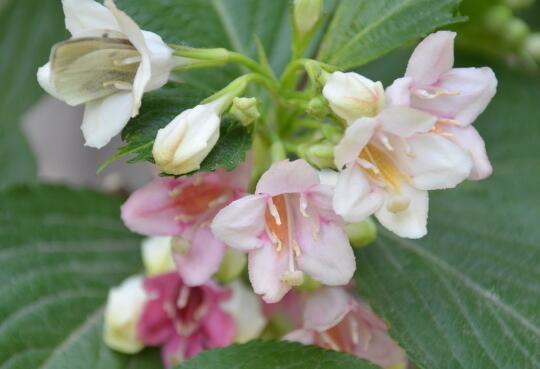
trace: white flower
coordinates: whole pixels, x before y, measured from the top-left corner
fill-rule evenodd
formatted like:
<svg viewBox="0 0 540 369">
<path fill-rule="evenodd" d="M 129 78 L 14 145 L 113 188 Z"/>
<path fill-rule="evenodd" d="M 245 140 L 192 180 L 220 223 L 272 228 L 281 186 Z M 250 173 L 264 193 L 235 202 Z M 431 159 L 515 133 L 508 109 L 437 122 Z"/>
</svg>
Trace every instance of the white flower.
<svg viewBox="0 0 540 369">
<path fill-rule="evenodd" d="M 171 245 L 172 237 L 157 236 L 155 237 L 149 237 L 143 240 L 142 245 L 142 257 L 146 272 L 150 276 L 166 273 L 175 269 L 172 253 Z"/>
<path fill-rule="evenodd" d="M 133 276 L 124 281 L 120 286 L 111 289 L 109 292 L 105 313 L 104 340 L 107 345 L 113 349 L 125 353 L 136 353 L 143 349 L 144 345 L 137 337 L 137 327 L 147 296 L 143 287 L 143 278 L 140 276 Z"/>
<path fill-rule="evenodd" d="M 382 109 L 384 105 L 384 89 L 381 82 L 374 82 L 356 73 L 333 72 L 328 78 L 323 89 L 323 94 L 328 101 L 332 110 L 340 117 L 346 120 L 349 124 L 361 117 L 372 117 L 377 115 Z"/>
<path fill-rule="evenodd" d="M 172 51 L 157 34 L 141 30 L 131 18 L 117 8 L 112 0 L 106 0 L 104 6 L 93 0 L 62 0 L 65 16 L 66 27 L 73 37 L 69 40 L 58 44 L 52 50 L 50 62 L 38 69 L 38 81 L 47 92 L 71 105 L 86 104 L 82 127 L 87 146 L 100 148 L 107 144 L 113 136 L 117 135 L 127 123 L 130 118 L 138 114 L 144 92 L 160 88 L 167 82 L 170 72 L 178 62 L 172 55 Z"/>
<path fill-rule="evenodd" d="M 207 104 L 202 104 L 190 109 L 184 111 L 176 117 L 166 126 L 158 131 L 153 147 L 153 156 L 156 164 L 160 170 L 169 174 L 179 175 L 191 172 L 200 168 L 200 164 L 206 157 L 212 149 L 218 140 L 220 132 L 220 113 L 225 101 L 229 101 L 222 98 Z"/>
<path fill-rule="evenodd" d="M 240 343 L 244 343 L 259 337 L 259 336 L 266 325 L 267 321 L 262 311 L 262 304 L 258 297 L 239 280 L 229 285 L 233 292 L 231 298 L 222 303 L 222 308 L 227 312 L 232 315 L 235 321 L 237 330 L 235 342 Z"/>
</svg>

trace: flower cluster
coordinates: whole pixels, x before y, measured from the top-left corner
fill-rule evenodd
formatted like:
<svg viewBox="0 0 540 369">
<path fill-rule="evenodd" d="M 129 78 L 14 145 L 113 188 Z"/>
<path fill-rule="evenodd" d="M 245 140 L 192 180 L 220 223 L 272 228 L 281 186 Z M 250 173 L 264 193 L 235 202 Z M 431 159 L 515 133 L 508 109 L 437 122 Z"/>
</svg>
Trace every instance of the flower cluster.
<svg viewBox="0 0 540 369">
<path fill-rule="evenodd" d="M 403 350 L 388 336 L 387 327 L 349 287 L 356 268 L 350 227 L 373 233 L 373 227 L 363 227 L 373 214 L 382 226 L 402 238 L 421 238 L 427 233 L 428 191 L 453 188 L 466 179 L 479 180 L 488 177 L 492 170 L 482 138 L 472 125 L 495 95 L 497 80 L 490 68 L 453 68 L 454 32 L 440 31 L 425 38 L 412 54 L 404 76 L 387 87 L 355 72 L 342 72 L 315 60 L 294 59 L 279 80 L 251 59 L 223 49 L 193 49 L 164 43 L 160 36 L 142 29 L 110 0 L 104 6 L 92 0 L 63 0 L 67 28 L 73 37 L 54 46 L 50 62 L 38 70 L 38 80 L 46 91 L 69 104 L 86 104 L 82 128 L 87 145 L 98 148 L 108 143 L 139 111 L 143 93 L 162 87 L 172 74 L 196 67 L 206 68 L 232 61 L 252 69 L 195 107 L 185 110 L 156 132 L 152 153 L 155 164 L 163 174 L 133 193 L 121 208 L 122 220 L 131 231 L 148 236 L 141 247 L 146 274 L 130 278 L 110 292 L 105 317 L 105 341 L 111 348 L 132 354 L 147 346 L 161 347 L 165 365 L 169 368 L 201 351 L 263 336 L 278 337 L 351 353 L 386 367 L 403 368 L 407 364 Z M 219 140 L 222 115 L 230 114 L 247 127 L 263 149 L 255 147 L 233 171 L 196 172 Z M 257 110 L 258 99 L 242 96 L 249 83 L 258 83 L 280 97 L 274 101 L 296 111 L 286 123 L 277 122 Z M 319 22 L 321 2 L 297 1 L 294 6 L 309 9 L 310 19 L 295 16 L 295 48 L 307 41 Z M 291 323 L 277 336 L 271 328 L 276 314 L 289 313 Z M 304 68 L 311 88 L 303 95 L 297 69 Z M 276 117 L 286 116 L 278 104 Z M 360 238 L 371 239 L 372 235 L 360 234 Z M 287 91 L 296 93 L 289 101 Z M 245 287 L 248 278 L 253 290 Z"/>
</svg>

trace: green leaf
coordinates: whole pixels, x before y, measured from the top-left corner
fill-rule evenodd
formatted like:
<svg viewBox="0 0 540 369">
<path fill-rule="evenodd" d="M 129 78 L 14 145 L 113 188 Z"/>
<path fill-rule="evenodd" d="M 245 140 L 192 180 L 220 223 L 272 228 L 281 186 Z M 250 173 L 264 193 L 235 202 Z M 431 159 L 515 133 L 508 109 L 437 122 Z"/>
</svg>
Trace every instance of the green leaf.
<svg viewBox="0 0 540 369">
<path fill-rule="evenodd" d="M 337 8 L 334 17 L 322 42 L 318 59 L 343 69 L 353 69 L 379 57 L 388 52 L 418 37 L 424 36 L 439 27 L 464 20 L 464 18 L 457 15 L 459 0 L 356 0 L 342 0 Z"/>
<path fill-rule="evenodd" d="M 464 183 L 454 190 L 430 194 L 429 235 L 421 240 L 400 239 L 386 231 L 382 231 L 375 245 L 359 252 L 357 281 L 359 290 L 366 297 L 377 312 L 390 322 L 392 335 L 407 351 L 412 360 L 421 368 L 430 369 L 540 368 L 540 355 L 540 237 L 540 170 L 540 125 L 537 120 L 540 115 L 540 80 L 523 76 L 501 69 L 495 72 L 499 79 L 499 92 L 492 104 L 475 125 L 485 138 L 495 174 L 487 181 Z"/>
<path fill-rule="evenodd" d="M 284 342 L 260 342 L 256 341 L 241 345 L 235 345 L 220 349 L 205 352 L 179 366 L 177 369 L 273 369 L 376 369 L 377 367 L 365 361 L 346 354 L 327 350 L 312 346 L 304 346 L 298 343 Z"/>
<path fill-rule="evenodd" d="M 126 230 L 120 221 L 119 210 L 122 199 L 87 191 L 76 191 L 54 186 L 19 187 L 0 193 L 0 295 L 0 367 L 4 369 L 26 369 L 30 368 L 49 369 L 117 369 L 126 368 L 132 358 L 109 351 L 102 342 L 102 311 L 109 287 L 118 283 L 128 276 L 137 273 L 140 267 L 138 238 Z M 157 364 L 146 368 L 160 368 Z"/>
<path fill-rule="evenodd" d="M 20 132 L 19 125 L 22 114 L 37 101 L 43 93 L 36 80 L 36 72 L 38 67 L 47 61 L 50 51 L 51 45 L 64 37 L 65 33 L 61 3 L 56 1 L 5 0 L 0 5 L 0 66 L 0 80 L 2 84 L 2 92 L 0 99 L 0 188 L 4 188 L 12 184 L 35 181 L 36 175 L 36 164 L 29 146 L 26 140 Z"/>
<path fill-rule="evenodd" d="M 198 104 L 206 96 L 189 84 L 171 82 L 161 89 L 145 95 L 141 112 L 136 118 L 132 119 L 122 132 L 122 137 L 127 144 L 119 149 L 115 155 L 102 164 L 101 171 L 112 162 L 126 156 L 132 156 L 130 162 L 147 161 L 153 162 L 152 151 L 152 146 L 158 130 L 164 127 L 177 115 L 182 111 Z M 246 152 L 251 146 L 251 135 L 247 128 L 236 122 L 228 119 L 223 119 L 220 131 L 220 138 L 213 149 L 201 164 L 199 171 L 213 171 L 221 167 L 231 171 L 244 160 Z"/>
</svg>

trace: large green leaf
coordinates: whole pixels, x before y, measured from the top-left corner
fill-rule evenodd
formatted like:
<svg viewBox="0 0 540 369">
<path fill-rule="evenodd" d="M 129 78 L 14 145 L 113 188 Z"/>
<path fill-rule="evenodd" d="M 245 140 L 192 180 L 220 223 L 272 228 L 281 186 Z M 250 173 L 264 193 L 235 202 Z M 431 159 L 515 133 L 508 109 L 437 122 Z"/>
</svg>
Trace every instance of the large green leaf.
<svg viewBox="0 0 540 369">
<path fill-rule="evenodd" d="M 46 186 L 42 187 L 24 187 L 7 190 L 0 195 L 0 296 L 0 369 L 48 368 L 83 369 L 117 369 L 126 368 L 132 359 L 108 350 L 102 342 L 102 309 L 109 288 L 140 269 L 140 258 L 137 238 L 124 228 L 119 217 L 120 198 L 84 191 L 74 191 L 61 187 Z"/>
<path fill-rule="evenodd" d="M 230 346 L 226 348 L 205 352 L 181 365 L 176 369 L 302 369 L 376 369 L 377 367 L 365 361 L 343 353 L 325 350 L 312 346 L 304 346 L 296 343 L 286 342 L 251 342 L 247 344 Z"/>
<path fill-rule="evenodd" d="M 498 69 L 499 89 L 497 97 L 476 124 L 485 139 L 494 168 L 494 175 L 487 181 L 463 183 L 458 189 L 431 194 L 429 235 L 423 240 L 403 240 L 383 230 L 375 245 L 359 252 L 357 281 L 360 292 L 367 298 L 377 312 L 390 322 L 392 334 L 420 368 L 453 369 L 457 368 L 476 369 L 534 369 L 540 367 L 540 264 L 540 148 L 540 80 Z"/>
<path fill-rule="evenodd" d="M 418 37 L 423 36 L 439 27 L 462 20 L 462 17 L 457 16 L 457 10 L 460 0 L 345 0 L 341 0 L 322 43 L 318 58 L 343 69 L 351 69 L 364 64 Z"/>
<path fill-rule="evenodd" d="M 36 72 L 38 67 L 47 61 L 51 45 L 64 37 L 64 29 L 63 16 L 60 1 L 18 0 L 5 0 L 0 3 L 0 70 L 0 79 L 2 86 L 2 93 L 0 97 L 0 189 L 15 183 L 34 181 L 36 174 L 36 165 L 28 144 L 19 129 L 20 117 L 43 93 L 36 80 Z"/>
</svg>

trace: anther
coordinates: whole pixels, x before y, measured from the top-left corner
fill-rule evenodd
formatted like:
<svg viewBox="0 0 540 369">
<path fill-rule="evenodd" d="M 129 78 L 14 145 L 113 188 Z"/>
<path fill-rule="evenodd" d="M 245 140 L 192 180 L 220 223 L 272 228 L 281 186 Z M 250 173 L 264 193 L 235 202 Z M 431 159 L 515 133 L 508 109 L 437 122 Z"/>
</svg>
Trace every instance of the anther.
<svg viewBox="0 0 540 369">
<path fill-rule="evenodd" d="M 116 66 L 123 66 L 133 64 L 140 63 L 142 59 L 141 58 L 140 56 L 132 56 L 134 57 L 130 57 L 118 60 L 114 60 L 113 63 Z"/>
<path fill-rule="evenodd" d="M 281 225 L 282 224 L 279 212 L 274 203 L 271 197 L 268 201 L 268 206 L 271 214 L 274 219 L 274 220 L 277 225 Z"/>
<path fill-rule="evenodd" d="M 387 203 L 386 208 L 387 206 L 387 210 L 393 213 L 399 213 L 404 211 L 408 209 L 410 205 L 411 200 L 408 197 L 398 194 L 391 196 Z"/>
</svg>

